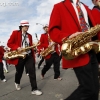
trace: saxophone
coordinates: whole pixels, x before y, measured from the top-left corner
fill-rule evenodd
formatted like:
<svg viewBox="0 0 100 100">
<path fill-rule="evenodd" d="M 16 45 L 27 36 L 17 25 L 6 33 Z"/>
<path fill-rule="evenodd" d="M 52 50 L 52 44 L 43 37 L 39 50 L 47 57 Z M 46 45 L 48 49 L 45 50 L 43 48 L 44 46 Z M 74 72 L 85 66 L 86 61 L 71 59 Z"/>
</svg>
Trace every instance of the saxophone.
<svg viewBox="0 0 100 100">
<path fill-rule="evenodd" d="M 97 34 L 100 30 L 100 25 L 97 25 L 91 28 L 87 31 L 86 32 L 82 32 L 82 33 L 74 37 L 69 39 L 67 38 L 63 40 L 63 45 L 62 43 L 61 51 L 62 55 L 65 59 L 70 60 L 75 58 L 82 54 L 84 54 L 88 52 L 93 49 L 97 54 L 100 50 L 100 41 L 99 40 L 93 41 L 91 41 L 92 37 L 94 37 L 96 34 L 97 36 Z"/>
<path fill-rule="evenodd" d="M 7 52 L 4 53 L 4 59 L 9 60 L 17 58 L 23 58 L 23 60 L 26 56 L 26 53 L 24 53 L 28 50 L 32 48 L 34 48 L 40 44 L 35 44 L 37 45 L 34 45 L 24 48 L 20 51 L 16 50 Z"/>
<path fill-rule="evenodd" d="M 55 51 L 51 49 L 53 48 L 51 47 L 55 46 L 56 43 L 55 42 L 47 48 L 45 50 L 41 51 L 40 55 L 43 57 L 45 57 L 51 53 Z"/>
</svg>

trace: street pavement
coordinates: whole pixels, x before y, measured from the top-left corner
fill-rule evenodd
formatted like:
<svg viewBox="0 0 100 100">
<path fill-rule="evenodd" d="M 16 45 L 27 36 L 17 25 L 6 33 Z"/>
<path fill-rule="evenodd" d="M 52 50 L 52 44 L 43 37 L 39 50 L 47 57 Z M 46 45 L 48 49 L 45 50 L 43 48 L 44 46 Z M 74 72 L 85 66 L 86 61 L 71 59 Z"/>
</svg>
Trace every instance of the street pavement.
<svg viewBox="0 0 100 100">
<path fill-rule="evenodd" d="M 61 68 L 60 67 L 61 73 L 61 77 L 64 79 L 60 81 L 58 80 L 54 80 L 54 78 L 53 65 L 51 68 L 46 74 L 44 79 L 42 81 L 40 77 L 41 71 L 43 64 L 42 65 L 40 69 L 37 68 L 38 60 L 36 63 L 36 73 L 38 89 L 39 89 L 44 93 L 40 96 L 38 96 L 31 94 L 31 87 L 28 76 L 26 75 L 25 70 L 22 77 L 21 82 L 20 84 L 22 89 L 19 91 L 18 92 L 15 88 L 14 82 L 15 74 L 15 69 L 13 65 L 10 67 L 9 65 L 9 73 L 5 73 L 5 76 L 7 80 L 8 81 L 4 83 L 0 81 L 0 100 L 62 100 L 67 97 L 77 88 L 78 84 L 76 77 L 72 69 L 69 69 L 65 70 Z"/>
</svg>

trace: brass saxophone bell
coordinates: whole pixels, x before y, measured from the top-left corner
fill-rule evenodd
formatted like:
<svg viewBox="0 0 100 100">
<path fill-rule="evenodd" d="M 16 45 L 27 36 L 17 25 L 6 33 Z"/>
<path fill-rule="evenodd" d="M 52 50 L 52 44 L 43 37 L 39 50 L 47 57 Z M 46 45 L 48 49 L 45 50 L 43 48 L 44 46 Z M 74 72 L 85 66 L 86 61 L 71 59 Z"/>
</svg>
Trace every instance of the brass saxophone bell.
<svg viewBox="0 0 100 100">
<path fill-rule="evenodd" d="M 61 47 L 61 51 L 62 55 L 65 59 L 71 59 L 72 58 L 70 54 L 69 56 L 69 52 L 71 52 L 71 45 L 68 43 L 63 43 Z"/>
<path fill-rule="evenodd" d="M 69 53 L 71 50 L 71 48 L 70 44 L 66 43 L 64 43 L 63 45 L 62 43 L 61 52 L 64 53 Z"/>
</svg>

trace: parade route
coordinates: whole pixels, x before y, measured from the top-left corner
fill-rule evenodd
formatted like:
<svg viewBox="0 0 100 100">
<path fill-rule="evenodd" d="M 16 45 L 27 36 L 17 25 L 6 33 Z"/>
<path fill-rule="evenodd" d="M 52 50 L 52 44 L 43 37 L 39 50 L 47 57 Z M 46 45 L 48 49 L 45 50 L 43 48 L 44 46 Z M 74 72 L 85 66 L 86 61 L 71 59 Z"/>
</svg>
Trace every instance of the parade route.
<svg viewBox="0 0 100 100">
<path fill-rule="evenodd" d="M 78 84 L 76 77 L 72 69 L 69 69 L 65 70 L 61 68 L 61 77 L 64 79 L 60 81 L 58 80 L 54 80 L 53 77 L 54 76 L 53 73 L 54 73 L 53 71 L 53 67 L 51 67 L 51 68 L 46 74 L 44 79 L 42 81 L 40 77 L 42 66 L 39 70 L 37 67 L 37 63 L 36 66 L 36 70 L 37 82 L 38 88 L 44 93 L 40 96 L 32 95 L 31 92 L 31 88 L 28 76 L 26 74 L 24 70 L 24 72 L 21 80 L 21 84 L 20 84 L 22 89 L 19 91 L 18 92 L 15 88 L 14 82 L 15 70 L 14 66 L 9 67 L 9 73 L 5 73 L 5 76 L 7 80 L 8 81 L 4 83 L 0 81 L 0 100 L 62 100 L 71 94 L 73 90 L 74 91 L 77 88 Z"/>
</svg>

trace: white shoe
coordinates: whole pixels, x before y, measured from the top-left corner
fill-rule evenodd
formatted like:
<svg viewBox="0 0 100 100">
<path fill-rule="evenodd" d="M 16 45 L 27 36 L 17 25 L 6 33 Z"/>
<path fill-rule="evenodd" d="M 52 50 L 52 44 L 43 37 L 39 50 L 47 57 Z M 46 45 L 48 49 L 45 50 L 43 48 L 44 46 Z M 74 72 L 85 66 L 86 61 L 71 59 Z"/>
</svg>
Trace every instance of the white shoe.
<svg viewBox="0 0 100 100">
<path fill-rule="evenodd" d="M 5 73 L 9 73 L 8 70 L 4 70 Z"/>
<path fill-rule="evenodd" d="M 28 72 L 26 75 L 29 76 Z"/>
<path fill-rule="evenodd" d="M 7 73 L 9 73 L 8 69 L 6 72 Z"/>
<path fill-rule="evenodd" d="M 38 90 L 34 90 L 30 93 L 37 95 L 42 95 L 42 92 Z"/>
<path fill-rule="evenodd" d="M 61 81 L 63 79 L 60 77 L 57 78 L 53 80 L 57 80 Z"/>
<path fill-rule="evenodd" d="M 2 82 L 6 82 L 8 80 L 4 79 L 3 78 Z"/>
<path fill-rule="evenodd" d="M 20 84 L 15 83 L 16 90 L 21 90 Z"/>
</svg>

